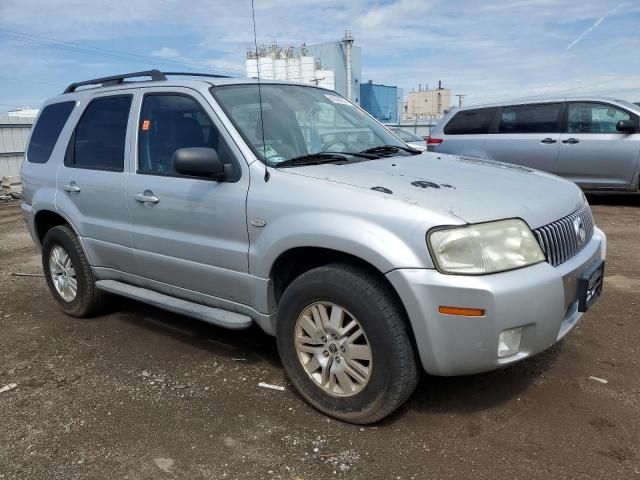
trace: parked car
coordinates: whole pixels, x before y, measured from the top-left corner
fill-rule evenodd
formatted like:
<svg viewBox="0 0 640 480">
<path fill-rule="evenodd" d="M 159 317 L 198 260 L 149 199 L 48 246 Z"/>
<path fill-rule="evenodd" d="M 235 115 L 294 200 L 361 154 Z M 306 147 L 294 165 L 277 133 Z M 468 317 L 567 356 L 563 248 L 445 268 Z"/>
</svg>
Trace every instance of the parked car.
<svg viewBox="0 0 640 480">
<path fill-rule="evenodd" d="M 34 127 L 22 171 L 24 194 L 23 213 L 34 241 L 41 248 L 44 273 L 51 294 L 69 316 L 84 317 L 97 313 L 109 294 L 121 295 L 232 330 L 257 325 L 276 338 L 283 366 L 295 390 L 321 412 L 354 423 L 376 422 L 403 404 L 415 389 L 421 367 L 432 375 L 463 375 L 505 367 L 548 348 L 566 335 L 601 293 L 606 237 L 595 225 L 583 193 L 572 183 L 538 171 L 497 162 L 419 152 L 410 148 L 357 106 L 331 91 L 308 85 L 203 76 L 174 79 L 156 70 L 80 82 L 45 102 Z"/>
<path fill-rule="evenodd" d="M 577 98 L 539 99 L 534 101 L 507 103 L 455 109 L 445 116 L 434 129 L 428 141 L 428 149 L 436 152 L 478 157 L 513 163 L 546 171 L 563 177 L 575 182 L 587 191 L 611 191 L 640 192 L 640 106 L 628 102 L 600 97 L 575 97 Z"/>
<path fill-rule="evenodd" d="M 427 144 L 425 138 L 418 135 L 405 129 L 398 127 L 388 127 L 392 132 L 408 145 L 419 150 L 423 151 L 427 149 Z"/>
</svg>

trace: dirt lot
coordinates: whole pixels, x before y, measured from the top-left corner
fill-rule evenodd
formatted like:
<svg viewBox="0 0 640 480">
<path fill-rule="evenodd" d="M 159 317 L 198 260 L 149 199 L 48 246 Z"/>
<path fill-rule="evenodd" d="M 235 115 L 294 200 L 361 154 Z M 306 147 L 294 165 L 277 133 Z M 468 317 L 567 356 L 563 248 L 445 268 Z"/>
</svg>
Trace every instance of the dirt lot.
<svg viewBox="0 0 640 480">
<path fill-rule="evenodd" d="M 609 253 L 604 296 L 563 342 L 545 353 L 506 370 L 462 378 L 424 378 L 406 407 L 379 425 L 363 428 L 330 420 L 308 407 L 286 382 L 273 339 L 254 329 L 247 332 L 229 332 L 126 300 L 114 299 L 112 313 L 88 321 L 65 317 L 50 296 L 43 278 L 11 276 L 12 272 L 41 273 L 39 256 L 33 247 L 16 206 L 0 206 L 0 387 L 15 382 L 18 387 L 0 394 L 0 479 L 52 479 L 247 478 L 317 479 L 321 478 L 384 479 L 461 478 L 485 479 L 584 478 L 640 479 L 640 212 L 640 198 L 608 197 L 591 199 L 597 222 L 609 236 Z M 260 380 L 286 386 L 285 393 L 258 388 Z M 605 379 L 608 383 L 595 382 L 590 376 Z"/>
</svg>

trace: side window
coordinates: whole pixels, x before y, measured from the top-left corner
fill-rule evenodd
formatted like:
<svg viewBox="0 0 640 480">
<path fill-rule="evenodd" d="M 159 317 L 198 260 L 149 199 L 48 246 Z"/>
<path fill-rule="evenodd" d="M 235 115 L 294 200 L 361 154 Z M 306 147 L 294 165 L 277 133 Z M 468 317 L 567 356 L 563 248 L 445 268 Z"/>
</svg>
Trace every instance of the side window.
<svg viewBox="0 0 640 480">
<path fill-rule="evenodd" d="M 145 94 L 141 112 L 138 139 L 138 173 L 180 176 L 174 170 L 172 158 L 175 151 L 182 148 L 197 147 L 202 147 L 215 149 L 221 162 L 226 165 L 234 165 L 232 156 L 217 128 L 197 101 L 190 97 L 178 94 Z"/>
<path fill-rule="evenodd" d="M 47 163 L 60 134 L 75 105 L 75 100 L 47 105 L 43 110 L 32 134 L 27 153 L 27 160 L 31 163 Z"/>
<path fill-rule="evenodd" d="M 65 165 L 72 167 L 99 170 L 124 171 L 125 142 L 130 108 L 133 96 L 128 96 L 106 97 L 92 100 L 87 107 L 77 125 L 68 149 Z"/>
<path fill-rule="evenodd" d="M 511 106 L 503 107 L 498 129 L 498 133 L 550 133 L 558 131 L 560 116 L 562 108 L 562 103 L 554 103 L 552 104 L 538 104 Z"/>
<path fill-rule="evenodd" d="M 444 133 L 447 135 L 484 134 L 489 133 L 490 126 L 494 118 L 497 108 L 483 108 L 481 109 L 464 110 L 455 114 L 452 119 L 448 122 L 444 129 Z"/>
<path fill-rule="evenodd" d="M 594 103 L 569 103 L 568 124 L 568 133 L 621 133 L 616 130 L 616 124 L 621 120 L 631 120 L 631 115 L 627 112 L 611 105 Z"/>
</svg>

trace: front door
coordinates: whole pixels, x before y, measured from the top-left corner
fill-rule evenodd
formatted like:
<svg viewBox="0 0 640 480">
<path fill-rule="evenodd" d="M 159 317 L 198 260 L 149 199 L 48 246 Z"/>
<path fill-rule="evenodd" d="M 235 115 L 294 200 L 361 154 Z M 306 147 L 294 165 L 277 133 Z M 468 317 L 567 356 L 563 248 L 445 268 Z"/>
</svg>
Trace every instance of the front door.
<svg viewBox="0 0 640 480">
<path fill-rule="evenodd" d="M 541 103 L 538 104 L 506 106 L 501 109 L 495 133 L 491 133 L 486 136 L 484 149 L 488 158 L 499 161 L 530 167 L 552 173 L 557 171 L 560 124 L 563 105 L 559 103 Z"/>
<path fill-rule="evenodd" d="M 578 183 L 582 188 L 631 188 L 640 155 L 640 133 L 629 134 L 616 131 L 616 125 L 621 120 L 638 120 L 633 114 L 611 104 L 584 102 L 572 102 L 568 104 L 567 125 L 567 132 L 562 135 L 560 144 L 559 165 L 558 174 Z"/>
<path fill-rule="evenodd" d="M 246 219 L 246 201 L 249 179 L 246 165 L 208 103 L 199 93 L 189 89 L 146 89 L 142 97 L 138 120 L 135 170 L 128 181 L 126 191 L 132 218 L 137 261 L 151 288 L 174 288 L 171 292 L 177 296 L 191 297 L 193 292 L 245 304 L 250 303 L 247 285 L 248 269 L 248 237 Z M 220 182 L 207 178 L 186 177 L 175 172 L 171 158 L 177 149 L 190 147 L 214 148 L 226 167 L 226 179 Z"/>
</svg>

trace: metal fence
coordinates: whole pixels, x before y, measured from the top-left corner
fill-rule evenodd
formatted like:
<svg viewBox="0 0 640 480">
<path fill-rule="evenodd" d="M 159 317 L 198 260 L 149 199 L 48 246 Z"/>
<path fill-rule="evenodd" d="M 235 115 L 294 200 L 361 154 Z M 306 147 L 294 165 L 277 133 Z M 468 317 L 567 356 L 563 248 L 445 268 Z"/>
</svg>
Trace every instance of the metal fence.
<svg viewBox="0 0 640 480">
<path fill-rule="evenodd" d="M 34 118 L 30 117 L 4 115 L 0 117 L 0 177 L 6 176 L 9 177 L 18 176 L 20 171 L 20 167 L 24 159 L 25 148 L 33 124 Z"/>
<path fill-rule="evenodd" d="M 420 136 L 425 137 L 431 134 L 431 129 L 438 123 L 435 120 L 431 122 L 423 122 L 419 123 L 415 122 L 391 123 L 385 123 L 385 126 L 390 127 L 398 127 L 414 133 Z"/>
</svg>

